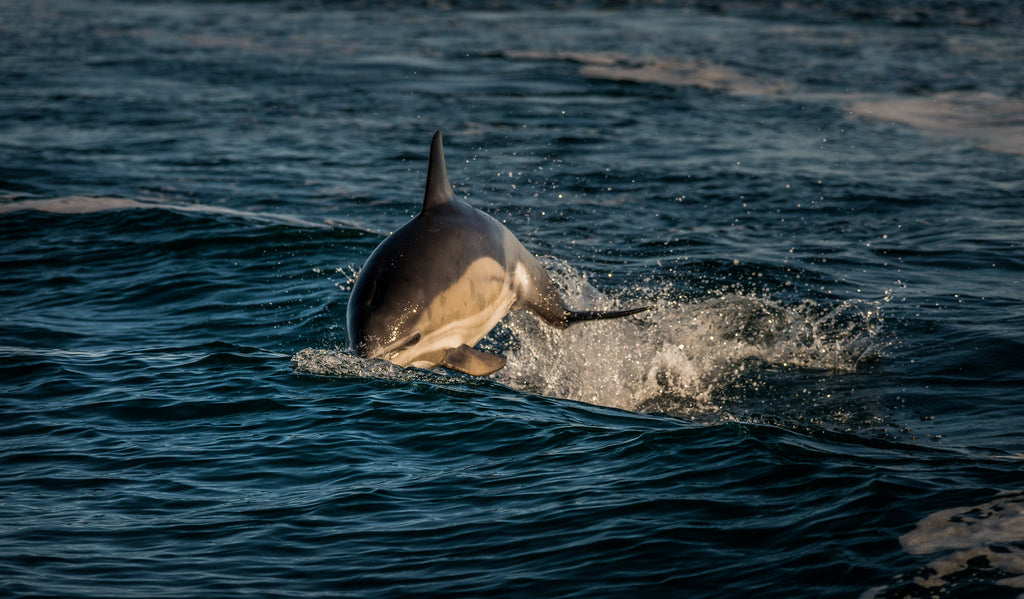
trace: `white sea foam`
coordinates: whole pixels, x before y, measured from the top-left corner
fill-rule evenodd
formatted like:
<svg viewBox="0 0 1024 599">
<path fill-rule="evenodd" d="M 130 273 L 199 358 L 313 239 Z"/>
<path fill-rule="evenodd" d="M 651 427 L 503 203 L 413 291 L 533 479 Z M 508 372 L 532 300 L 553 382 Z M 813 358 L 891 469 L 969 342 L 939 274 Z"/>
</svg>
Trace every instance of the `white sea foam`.
<svg viewBox="0 0 1024 599">
<path fill-rule="evenodd" d="M 953 581 L 980 574 L 1000 585 L 1024 590 L 1024 492 L 1008 492 L 991 501 L 976 506 L 951 508 L 934 513 L 921 520 L 914 529 L 899 538 L 904 551 L 912 555 L 935 555 L 934 559 L 914 576 L 913 583 L 930 590 L 934 597 L 948 596 L 943 590 Z M 881 587 L 869 591 L 862 596 L 866 599 L 879 596 L 887 588 Z M 1024 598 L 1024 591 L 1018 597 Z"/>
<path fill-rule="evenodd" d="M 691 87 L 737 96 L 785 96 L 795 100 L 831 103 L 841 107 L 851 116 L 898 123 L 940 138 L 964 140 L 988 151 L 1024 155 L 1024 100 L 982 91 L 952 91 L 921 95 L 838 93 L 818 90 L 783 79 L 747 72 L 716 62 L 613 53 L 561 51 L 507 51 L 504 56 L 513 60 L 557 60 L 579 63 L 580 75 L 594 79 L 663 85 L 673 87 Z"/>
<path fill-rule="evenodd" d="M 740 95 L 764 95 L 781 93 L 793 87 L 786 82 L 745 74 L 734 68 L 716 62 L 692 60 L 664 59 L 652 56 L 641 56 L 618 53 L 596 52 L 568 52 L 510 51 L 505 53 L 507 58 L 522 60 L 562 60 L 580 63 L 580 74 L 588 78 L 683 87 L 691 86 L 711 91 Z"/>
<path fill-rule="evenodd" d="M 126 198 L 108 197 L 68 196 L 59 198 L 39 199 L 14 199 L 0 203 L 0 214 L 29 210 L 34 211 L 58 214 L 86 214 L 112 210 L 122 210 L 146 208 L 150 206 L 136 200 Z"/>
<path fill-rule="evenodd" d="M 866 96 L 854 99 L 846 108 L 853 114 L 884 121 L 905 124 L 941 138 L 968 140 L 981 148 L 996 152 L 1024 155 L 1024 101 L 984 92 L 971 91 L 940 92 L 926 96 Z"/>
<path fill-rule="evenodd" d="M 329 228 L 340 225 L 373 233 L 379 232 L 353 223 L 334 220 L 315 221 L 288 214 L 268 213 L 234 209 L 222 206 L 203 204 L 192 204 L 157 201 L 145 201 L 127 198 L 95 196 L 68 196 L 55 198 L 16 198 L 12 197 L 0 198 L 0 214 L 4 214 L 25 211 L 32 211 L 56 214 L 89 214 L 107 211 L 136 210 L 164 210 L 182 213 L 215 214 L 233 217 L 241 219 L 284 224 L 307 228 Z"/>
<path fill-rule="evenodd" d="M 1024 493 L 1006 493 L 993 501 L 971 507 L 956 507 L 931 514 L 919 522 L 915 529 L 899 538 L 903 549 L 913 555 L 926 555 L 952 550 L 973 550 L 992 543 L 1014 543 L 1024 541 Z"/>
</svg>

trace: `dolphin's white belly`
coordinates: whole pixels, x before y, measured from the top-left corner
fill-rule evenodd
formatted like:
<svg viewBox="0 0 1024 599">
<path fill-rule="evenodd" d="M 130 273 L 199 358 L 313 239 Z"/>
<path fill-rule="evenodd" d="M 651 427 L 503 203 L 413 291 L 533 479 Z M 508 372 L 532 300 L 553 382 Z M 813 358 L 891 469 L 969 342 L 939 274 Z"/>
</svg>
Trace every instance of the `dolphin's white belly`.
<svg viewBox="0 0 1024 599">
<path fill-rule="evenodd" d="M 424 306 L 419 319 L 420 340 L 415 344 L 400 351 L 389 360 L 399 365 L 429 368 L 436 366 L 446 351 L 464 345 L 473 346 L 485 336 L 508 312 L 517 300 L 512 278 L 501 263 L 489 257 L 481 257 L 474 261 L 454 283 Z"/>
</svg>

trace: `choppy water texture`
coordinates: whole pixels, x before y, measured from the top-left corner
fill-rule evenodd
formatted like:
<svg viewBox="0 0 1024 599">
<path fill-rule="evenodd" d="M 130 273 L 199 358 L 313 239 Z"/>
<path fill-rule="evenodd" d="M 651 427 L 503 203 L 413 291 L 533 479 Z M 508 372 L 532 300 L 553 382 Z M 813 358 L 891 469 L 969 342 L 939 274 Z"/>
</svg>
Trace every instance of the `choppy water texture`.
<svg viewBox="0 0 1024 599">
<path fill-rule="evenodd" d="M 566 1 L 553 9 L 528 2 L 414 7 L 405 3 L 0 1 L 0 486 L 0 595 L 82 597 L 420 596 L 683 597 L 1020 597 L 1024 588 L 1024 13 L 1017 2 L 700 2 L 651 6 Z M 522 312 L 506 318 L 482 344 L 509 357 L 508 367 L 488 378 L 397 368 L 346 353 L 344 311 L 352 284 L 369 251 L 419 209 L 430 135 L 445 131 L 450 178 L 463 198 L 505 222 L 547 266 L 573 306 L 583 308 L 651 304 L 642 316 L 553 331 Z"/>
</svg>

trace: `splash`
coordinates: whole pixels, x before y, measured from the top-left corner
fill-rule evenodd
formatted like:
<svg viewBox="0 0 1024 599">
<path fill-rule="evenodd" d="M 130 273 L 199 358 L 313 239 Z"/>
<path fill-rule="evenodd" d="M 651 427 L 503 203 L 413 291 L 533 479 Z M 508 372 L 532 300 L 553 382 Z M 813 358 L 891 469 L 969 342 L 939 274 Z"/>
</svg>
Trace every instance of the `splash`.
<svg viewBox="0 0 1024 599">
<path fill-rule="evenodd" d="M 835 306 L 824 306 L 809 300 L 788 307 L 775 300 L 724 292 L 705 299 L 691 300 L 660 298 L 651 311 L 628 319 L 584 323 L 562 330 L 546 327 L 529 313 L 515 312 L 503 322 L 511 339 L 507 366 L 494 377 L 510 386 L 532 392 L 633 411 L 660 411 L 702 420 L 732 419 L 727 395 L 741 395 L 759 389 L 758 373 L 768 367 L 849 373 L 882 355 L 881 318 L 876 305 L 848 300 Z M 600 294 L 580 275 L 563 263 L 549 269 L 570 305 L 594 309 L 612 309 L 614 301 Z"/>
<path fill-rule="evenodd" d="M 499 383 L 527 392 L 638 412 L 663 412 L 708 423 L 746 417 L 751 410 L 741 405 L 743 396 L 752 395 L 763 401 L 766 385 L 760 374 L 769 369 L 847 374 L 880 357 L 884 348 L 881 332 L 882 319 L 875 304 L 850 300 L 829 307 L 809 300 L 786 306 L 776 300 L 726 292 L 697 300 L 674 299 L 662 291 L 649 312 L 625 319 L 584 322 L 560 331 L 544 324 L 535 316 L 524 311 L 510 313 L 480 346 L 507 355 L 508 365 L 492 377 Z M 309 348 L 298 353 L 291 359 L 295 370 L 319 375 L 411 381 L 451 382 L 451 378 L 440 370 L 403 369 L 381 360 L 364 360 L 347 351 Z M 543 263 L 571 307 L 602 310 L 639 304 L 635 297 L 658 295 L 642 285 L 629 292 L 630 298 L 613 298 L 598 291 L 581 274 L 563 262 L 547 259 Z M 795 411 L 802 415 L 805 407 L 798 398 Z"/>
<path fill-rule="evenodd" d="M 363 378 L 380 379 L 403 382 L 427 382 L 441 384 L 452 380 L 440 371 L 430 371 L 414 368 L 403 368 L 382 359 L 368 360 L 360 357 L 348 350 L 306 348 L 295 354 L 291 360 L 293 370 L 316 375 L 349 378 Z"/>
</svg>

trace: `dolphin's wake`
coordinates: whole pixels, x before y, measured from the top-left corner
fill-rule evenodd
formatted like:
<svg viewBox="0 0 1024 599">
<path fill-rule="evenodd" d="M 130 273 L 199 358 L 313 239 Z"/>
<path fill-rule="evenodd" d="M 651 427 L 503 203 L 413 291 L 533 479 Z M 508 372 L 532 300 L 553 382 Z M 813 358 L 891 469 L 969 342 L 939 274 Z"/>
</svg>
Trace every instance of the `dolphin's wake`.
<svg viewBox="0 0 1024 599">
<path fill-rule="evenodd" d="M 749 396 L 764 396 L 770 383 L 764 373 L 786 370 L 806 373 L 851 373 L 881 357 L 884 347 L 878 306 L 848 300 L 830 308 L 809 300 L 789 307 L 771 299 L 735 294 L 720 294 L 697 300 L 659 299 L 650 313 L 630 320 L 593 323 L 587 328 L 556 330 L 541 327 L 525 314 L 513 313 L 504 322 L 512 340 L 506 370 L 496 375 L 496 379 L 521 390 L 635 411 L 658 411 L 703 421 L 731 419 Z M 571 302 L 582 303 L 581 296 L 594 294 L 581 276 L 559 280 Z"/>
</svg>

